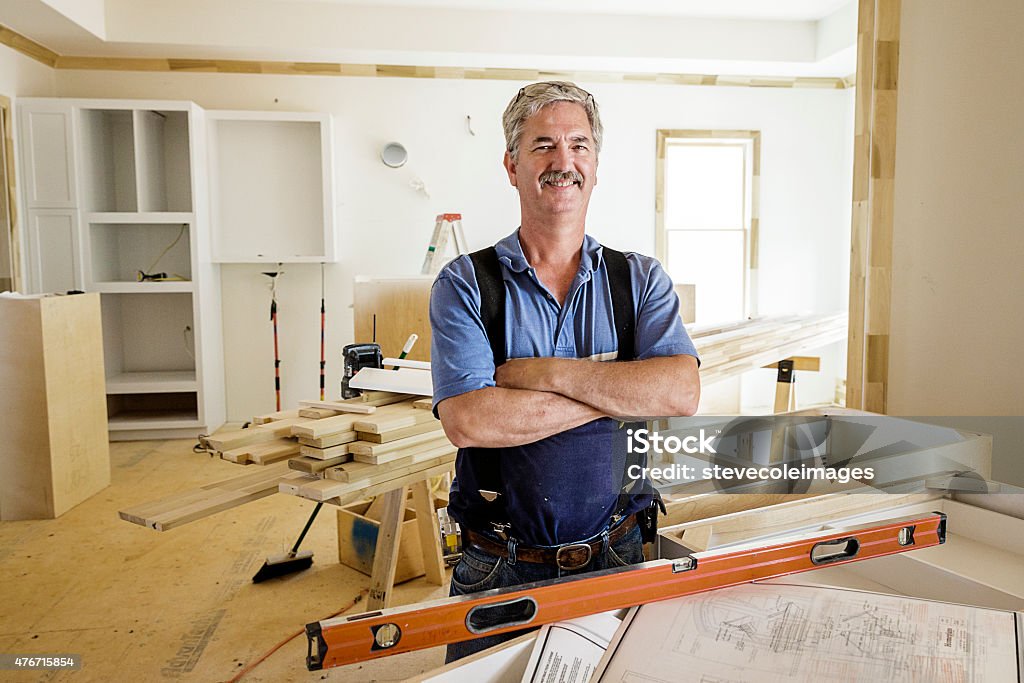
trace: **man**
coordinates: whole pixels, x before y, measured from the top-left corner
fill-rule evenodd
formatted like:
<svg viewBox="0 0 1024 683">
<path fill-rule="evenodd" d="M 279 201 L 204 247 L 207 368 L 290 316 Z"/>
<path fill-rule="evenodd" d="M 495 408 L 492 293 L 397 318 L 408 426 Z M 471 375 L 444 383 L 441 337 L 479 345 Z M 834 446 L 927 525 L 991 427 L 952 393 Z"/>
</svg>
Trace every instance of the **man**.
<svg viewBox="0 0 1024 683">
<path fill-rule="evenodd" d="M 653 491 L 646 481 L 635 487 L 622 478 L 622 424 L 609 416 L 693 415 L 700 397 L 696 352 L 683 327 L 671 281 L 656 260 L 636 254 L 612 252 L 584 233 L 587 209 L 596 181 L 602 129 L 594 97 L 569 82 L 544 82 L 523 87 L 504 112 L 505 169 L 520 198 L 521 227 L 489 250 L 458 258 L 442 270 L 433 286 L 430 305 L 434 407 L 450 440 L 459 448 L 449 510 L 463 529 L 464 556 L 453 572 L 452 596 L 643 561 L 641 535 L 635 517 L 651 504 Z M 497 635 L 448 647 L 449 662 L 505 639 Z"/>
</svg>

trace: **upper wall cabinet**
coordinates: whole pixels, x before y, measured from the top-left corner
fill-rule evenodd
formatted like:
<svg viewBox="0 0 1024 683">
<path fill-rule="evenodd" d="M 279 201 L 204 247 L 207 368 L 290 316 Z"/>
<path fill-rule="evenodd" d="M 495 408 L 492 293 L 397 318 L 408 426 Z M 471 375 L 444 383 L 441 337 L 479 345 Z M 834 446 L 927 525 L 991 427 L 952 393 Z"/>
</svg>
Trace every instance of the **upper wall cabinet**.
<svg viewBox="0 0 1024 683">
<path fill-rule="evenodd" d="M 34 100 L 30 106 L 21 107 L 19 124 L 22 142 L 21 148 L 25 182 L 25 197 L 28 209 L 76 208 L 75 156 L 72 107 L 68 103 L 56 100 Z"/>
<path fill-rule="evenodd" d="M 328 114 L 235 111 L 207 111 L 213 258 L 219 262 L 329 262 L 337 260 L 333 205 L 332 120 Z"/>
<path fill-rule="evenodd" d="M 101 109 L 81 108 L 80 113 L 80 128 L 82 132 L 84 192 L 83 209 L 93 212 L 192 212 L 188 111 L 179 110 Z"/>
</svg>

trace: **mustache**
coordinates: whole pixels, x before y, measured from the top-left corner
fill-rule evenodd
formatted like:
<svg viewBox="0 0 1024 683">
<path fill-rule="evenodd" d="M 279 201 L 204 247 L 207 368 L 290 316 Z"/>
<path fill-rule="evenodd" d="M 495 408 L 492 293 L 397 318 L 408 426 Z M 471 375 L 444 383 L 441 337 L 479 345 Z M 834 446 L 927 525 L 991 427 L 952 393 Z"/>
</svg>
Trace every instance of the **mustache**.
<svg viewBox="0 0 1024 683">
<path fill-rule="evenodd" d="M 563 181 L 573 181 L 582 185 L 584 179 L 580 173 L 573 171 L 551 171 L 541 175 L 539 179 L 540 183 L 556 182 Z"/>
</svg>

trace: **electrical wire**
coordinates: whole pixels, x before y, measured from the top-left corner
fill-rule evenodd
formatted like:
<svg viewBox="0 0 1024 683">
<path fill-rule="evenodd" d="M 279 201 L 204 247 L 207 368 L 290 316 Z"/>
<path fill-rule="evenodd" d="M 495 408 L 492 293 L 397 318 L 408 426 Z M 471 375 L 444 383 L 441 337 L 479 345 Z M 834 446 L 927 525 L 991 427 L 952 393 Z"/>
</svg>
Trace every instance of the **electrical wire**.
<svg viewBox="0 0 1024 683">
<path fill-rule="evenodd" d="M 144 272 L 151 273 L 159 262 L 180 240 L 187 228 L 187 224 L 183 223 L 177 236 L 170 245 L 168 245 L 154 261 L 150 267 Z"/>
<path fill-rule="evenodd" d="M 286 637 L 259 658 L 241 670 L 231 679 L 229 683 L 237 683 L 244 676 L 286 644 L 295 638 L 305 633 L 304 628 Z M 349 605 L 341 609 L 325 618 L 328 619 L 335 617 L 353 608 L 368 595 L 370 589 L 363 589 L 352 601 Z"/>
</svg>

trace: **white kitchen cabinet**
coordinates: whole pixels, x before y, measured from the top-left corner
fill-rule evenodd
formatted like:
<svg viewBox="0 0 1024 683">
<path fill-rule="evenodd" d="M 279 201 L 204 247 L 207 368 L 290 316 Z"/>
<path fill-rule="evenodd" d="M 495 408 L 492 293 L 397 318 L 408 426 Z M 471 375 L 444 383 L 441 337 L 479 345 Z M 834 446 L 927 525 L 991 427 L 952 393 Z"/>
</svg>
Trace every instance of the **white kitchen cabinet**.
<svg viewBox="0 0 1024 683">
<path fill-rule="evenodd" d="M 77 288 L 100 293 L 110 439 L 191 437 L 217 429 L 225 420 L 219 269 L 211 259 L 204 112 L 190 102 L 65 99 L 30 99 L 18 101 L 22 125 L 19 131 L 27 207 L 27 255 L 31 285 L 36 292 Z"/>
</svg>

